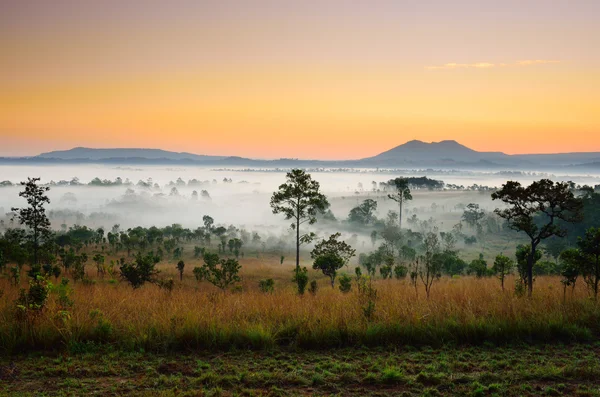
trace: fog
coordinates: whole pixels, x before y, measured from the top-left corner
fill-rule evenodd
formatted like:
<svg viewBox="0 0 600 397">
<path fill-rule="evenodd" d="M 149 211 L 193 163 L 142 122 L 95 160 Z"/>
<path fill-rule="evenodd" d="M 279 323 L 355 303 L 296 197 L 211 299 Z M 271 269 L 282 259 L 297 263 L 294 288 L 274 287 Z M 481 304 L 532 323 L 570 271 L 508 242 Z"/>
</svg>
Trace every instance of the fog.
<svg viewBox="0 0 600 397">
<path fill-rule="evenodd" d="M 21 188 L 17 183 L 31 177 L 40 177 L 43 184 L 62 181 L 64 185 L 53 184 L 48 194 L 51 201 L 47 208 L 51 216 L 52 226 L 57 229 L 63 224 L 70 226 L 76 224 L 110 229 L 114 224 L 120 224 L 122 229 L 135 226 L 153 226 L 162 227 L 176 223 L 186 228 L 195 228 L 202 225 L 202 215 L 210 215 L 218 225 L 229 225 L 270 234 L 287 234 L 290 222 L 284 220 L 282 216 L 273 214 L 269 205 L 271 195 L 285 180 L 285 170 L 229 169 L 225 170 L 197 167 L 72 165 L 45 166 L 0 166 L 0 181 L 10 181 L 16 185 L 0 187 L 0 212 L 8 223 L 10 207 L 24 207 L 25 201 L 18 195 Z M 460 218 L 465 204 L 474 203 L 489 211 L 499 205 L 491 200 L 489 190 L 475 191 L 466 188 L 475 184 L 494 188 L 509 180 L 517 180 L 524 184 L 543 178 L 592 185 L 600 184 L 600 175 L 550 175 L 541 173 L 411 170 L 319 170 L 308 170 L 321 185 L 321 189 L 329 198 L 332 212 L 339 221 L 344 221 L 351 209 L 367 198 L 378 201 L 377 217 L 385 219 L 389 210 L 397 211 L 396 203 L 386 198 L 386 193 L 376 191 L 380 183 L 399 176 L 425 176 L 445 182 L 446 186 L 459 185 L 465 189 L 437 191 L 418 190 L 413 192 L 414 199 L 405 205 L 405 220 L 416 214 L 421 221 L 430 220 L 432 225 L 441 230 L 449 230 Z M 343 225 L 338 222 L 334 225 L 319 221 L 312 229 L 320 234 L 332 231 L 344 231 Z M 86 185 L 95 178 L 113 181 L 119 178 L 125 183 L 119 186 L 92 186 Z M 69 185 L 75 177 L 82 185 Z M 138 181 L 144 181 L 148 186 L 138 186 Z M 359 236 L 364 246 L 367 236 Z M 191 186 L 187 182 L 195 179 L 197 183 Z M 348 227 L 346 232 L 360 234 L 360 230 L 352 232 Z M 210 197 L 202 197 L 202 191 L 206 191 Z M 192 195 L 195 190 L 199 194 L 196 200 Z M 412 228 L 418 229 L 418 225 L 413 223 Z"/>
</svg>

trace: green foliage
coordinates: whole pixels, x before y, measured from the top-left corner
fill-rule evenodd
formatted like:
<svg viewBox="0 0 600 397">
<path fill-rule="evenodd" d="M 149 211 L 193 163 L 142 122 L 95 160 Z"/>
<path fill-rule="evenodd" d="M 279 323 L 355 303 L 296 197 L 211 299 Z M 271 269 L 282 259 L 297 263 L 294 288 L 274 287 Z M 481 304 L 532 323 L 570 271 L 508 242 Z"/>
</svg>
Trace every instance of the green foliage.
<svg viewBox="0 0 600 397">
<path fill-rule="evenodd" d="M 313 180 L 311 176 L 302 170 L 298 169 L 294 169 L 286 175 L 286 183 L 279 186 L 279 190 L 272 195 L 270 205 L 274 214 L 282 213 L 286 220 L 294 220 L 291 225 L 292 229 L 296 231 L 296 271 L 300 266 L 299 249 L 300 245 L 312 241 L 313 234 L 308 234 L 300 235 L 300 225 L 304 223 L 313 224 L 317 221 L 317 214 L 322 213 L 329 207 L 329 203 L 325 195 L 320 192 L 320 186 L 318 182 Z"/>
<path fill-rule="evenodd" d="M 129 282 L 134 289 L 139 288 L 147 282 L 156 283 L 157 281 L 156 276 L 158 275 L 159 271 L 154 268 L 160 259 L 151 252 L 146 255 L 139 253 L 136 256 L 134 262 L 130 263 L 123 260 L 120 267 L 121 278 Z"/>
<path fill-rule="evenodd" d="M 294 270 L 294 276 L 292 280 L 294 282 L 297 284 L 297 288 L 298 294 L 302 295 L 305 293 L 306 287 L 308 283 L 308 271 L 306 267 L 302 267 L 304 268 L 298 268 Z"/>
<path fill-rule="evenodd" d="M 528 285 L 528 278 L 527 273 L 529 256 L 531 255 L 531 247 L 532 246 L 528 245 L 521 244 L 517 246 L 516 254 L 517 262 L 517 271 L 521 282 L 526 289 Z M 536 251 L 533 260 L 533 269 L 535 269 L 535 264 L 541 259 L 542 255 L 541 251 Z M 533 283 L 534 279 L 531 280 Z"/>
<path fill-rule="evenodd" d="M 316 280 L 312 280 L 310 283 L 309 288 L 309 293 L 314 296 L 315 296 L 318 290 L 318 284 Z"/>
<path fill-rule="evenodd" d="M 274 280 L 271 278 L 267 279 L 264 279 L 259 281 L 259 290 L 264 293 L 273 293 L 274 291 Z"/>
<path fill-rule="evenodd" d="M 206 253 L 204 256 L 204 264 L 199 268 L 202 275 L 202 279 L 207 281 L 219 288 L 223 290 L 227 289 L 231 285 L 241 281 L 241 279 L 238 274 L 241 266 L 236 259 L 220 259 L 218 254 L 212 253 Z"/>
<path fill-rule="evenodd" d="M 32 245 L 33 251 L 33 264 L 38 264 L 40 246 L 48 241 L 51 235 L 50 222 L 45 212 L 45 204 L 51 203 L 46 193 L 51 188 L 37 185 L 41 178 L 28 178 L 27 182 L 21 182 L 20 185 L 26 187 L 19 195 L 27 200 L 28 207 L 22 208 L 11 208 L 20 224 L 24 225 L 28 228 L 29 232 L 28 238 Z"/>
<path fill-rule="evenodd" d="M 177 264 L 176 266 L 178 271 L 180 275 L 180 281 L 182 280 L 185 266 L 185 264 L 183 260 L 180 260 Z"/>
<path fill-rule="evenodd" d="M 485 216 L 485 212 L 480 208 L 479 204 L 471 203 L 466 206 L 464 213 L 463 211 L 462 219 L 466 224 L 472 228 L 475 228 Z"/>
<path fill-rule="evenodd" d="M 501 254 L 496 257 L 494 263 L 491 270 L 499 279 L 501 283 L 502 290 L 504 290 L 504 282 L 507 275 L 511 274 L 513 270 L 515 265 L 513 261 L 508 257 Z"/>
<path fill-rule="evenodd" d="M 173 289 L 175 284 L 173 278 L 168 278 L 166 279 L 160 279 L 156 280 L 156 283 L 160 289 L 162 289 L 168 292 L 172 292 Z"/>
<path fill-rule="evenodd" d="M 488 269 L 487 264 L 483 257 L 483 254 L 479 254 L 479 258 L 472 261 L 468 266 L 467 273 L 470 275 L 474 275 L 479 278 L 486 277 L 493 275 L 492 269 Z"/>
<path fill-rule="evenodd" d="M 409 181 L 405 178 L 395 178 L 395 179 L 388 181 L 387 185 L 393 188 L 396 191 L 392 194 L 388 194 L 388 198 L 397 202 L 399 206 L 398 219 L 398 227 L 401 228 L 402 226 L 402 221 L 403 203 L 413 199 L 409 186 Z"/>
<path fill-rule="evenodd" d="M 39 315 L 46 306 L 51 288 L 51 284 L 44 276 L 39 275 L 34 279 L 30 280 L 28 290 L 22 289 L 20 291 L 19 297 L 15 302 L 18 318 L 23 320 L 30 321 Z"/>
<path fill-rule="evenodd" d="M 400 279 L 402 279 L 406 277 L 408 273 L 408 268 L 405 266 L 400 264 L 396 264 L 398 265 L 395 265 L 393 270 L 394 272 L 394 277 L 399 280 Z"/>
<path fill-rule="evenodd" d="M 372 282 L 372 278 L 364 275 L 357 279 L 357 285 L 359 300 L 364 317 L 369 322 L 373 320 L 375 312 L 377 295 L 377 290 L 373 287 Z"/>
<path fill-rule="evenodd" d="M 581 220 L 583 205 L 583 201 L 575 197 L 568 183 L 554 182 L 548 179 L 543 179 L 523 188 L 519 182 L 509 181 L 499 190 L 492 194 L 492 200 L 500 200 L 507 204 L 507 208 L 495 210 L 496 214 L 506 220 L 507 224 L 511 229 L 525 233 L 529 237 L 531 250 L 526 262 L 525 272 L 520 269 L 521 276 L 527 276 L 523 280 L 527 287 L 529 296 L 533 290 L 533 269 L 538 245 L 544 240 L 554 236 L 561 237 L 566 236 L 567 231 L 565 227 L 561 226 L 561 221 L 565 223 L 574 223 Z"/>
<path fill-rule="evenodd" d="M 346 293 L 347 293 L 351 291 L 352 283 L 352 278 L 348 275 L 344 273 L 340 276 L 339 281 L 339 288 L 341 292 Z"/>
<path fill-rule="evenodd" d="M 392 274 L 393 270 L 391 265 L 387 264 L 382 266 L 381 266 L 379 270 L 380 270 L 380 274 L 383 280 L 393 277 L 392 276 Z"/>
<path fill-rule="evenodd" d="M 311 252 L 311 256 L 314 260 L 313 269 L 322 271 L 324 275 L 328 276 L 330 278 L 332 289 L 334 286 L 335 279 L 338 270 L 342 268 L 356 252 L 350 245 L 343 241 L 339 241 L 338 238 L 342 235 L 339 233 L 335 233 L 326 240 L 323 240 L 315 245 L 315 247 Z"/>
<path fill-rule="evenodd" d="M 348 222 L 363 226 L 371 224 L 375 220 L 374 213 L 377 208 L 377 201 L 370 199 L 366 199 L 358 206 L 352 209 L 349 213 L 348 218 Z"/>
<path fill-rule="evenodd" d="M 600 227 L 596 228 L 592 227 L 587 230 L 583 238 L 579 238 L 578 245 L 581 254 L 580 267 L 581 273 L 587 285 L 592 292 L 594 299 L 597 299 L 600 285 Z"/>
<path fill-rule="evenodd" d="M 72 299 L 73 292 L 74 292 L 72 288 L 69 284 L 69 280 L 65 278 L 62 278 L 60 284 L 54 285 L 52 290 L 57 293 L 58 297 L 58 304 L 62 310 L 67 310 L 72 307 L 74 303 Z"/>
</svg>

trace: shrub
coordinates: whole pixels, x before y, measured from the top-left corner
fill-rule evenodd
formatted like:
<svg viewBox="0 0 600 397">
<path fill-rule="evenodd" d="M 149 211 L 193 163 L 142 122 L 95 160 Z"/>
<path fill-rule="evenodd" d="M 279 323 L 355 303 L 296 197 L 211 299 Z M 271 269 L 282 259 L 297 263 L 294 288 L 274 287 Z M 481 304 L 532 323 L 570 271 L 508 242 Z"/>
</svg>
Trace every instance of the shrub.
<svg viewBox="0 0 600 397">
<path fill-rule="evenodd" d="M 174 281 L 172 278 L 158 280 L 156 282 L 160 289 L 163 289 L 167 291 L 167 292 L 171 292 L 173 290 L 174 286 Z"/>
<path fill-rule="evenodd" d="M 406 277 L 408 272 L 408 271 L 407 267 L 399 264 L 394 267 L 394 275 L 396 279 L 401 279 Z"/>
<path fill-rule="evenodd" d="M 200 267 L 199 272 L 204 280 L 209 281 L 210 283 L 223 290 L 227 289 L 230 285 L 242 281 L 238 274 L 241 267 L 237 259 L 220 259 L 218 254 L 210 253 L 206 253 L 204 256 L 204 265 Z"/>
<path fill-rule="evenodd" d="M 259 282 L 259 288 L 261 292 L 266 293 L 272 293 L 274 290 L 274 280 L 271 278 L 267 279 L 261 280 Z"/>
<path fill-rule="evenodd" d="M 140 253 L 138 253 L 133 263 L 126 263 L 123 259 L 120 267 L 121 277 L 125 280 L 129 282 L 134 289 L 138 288 L 147 282 L 156 282 L 156 276 L 158 275 L 159 271 L 154 268 L 160 259 L 151 252 L 144 256 Z"/>
<path fill-rule="evenodd" d="M 180 275 L 180 281 L 182 281 L 184 269 L 185 268 L 185 264 L 183 260 L 180 260 L 177 264 L 177 269 Z"/>
<path fill-rule="evenodd" d="M 315 296 L 318 290 L 318 284 L 316 280 L 313 280 L 310 282 L 309 291 L 311 294 L 311 295 Z"/>
<path fill-rule="evenodd" d="M 39 275 L 34 279 L 30 280 L 29 285 L 29 290 L 21 289 L 20 292 L 19 297 L 15 302 L 17 310 L 17 317 L 26 320 L 30 320 L 38 315 L 45 307 L 48 300 L 51 285 L 44 276 Z"/>
<path fill-rule="evenodd" d="M 294 282 L 297 284 L 298 293 L 301 295 L 305 294 L 306 287 L 308 283 L 308 271 L 306 267 L 302 267 L 304 268 L 299 268 L 294 270 L 294 276 L 292 280 Z"/>
<path fill-rule="evenodd" d="M 340 282 L 339 288 L 341 292 L 346 293 L 350 292 L 352 284 L 352 278 L 346 274 L 342 274 L 339 279 L 339 284 Z"/>
</svg>

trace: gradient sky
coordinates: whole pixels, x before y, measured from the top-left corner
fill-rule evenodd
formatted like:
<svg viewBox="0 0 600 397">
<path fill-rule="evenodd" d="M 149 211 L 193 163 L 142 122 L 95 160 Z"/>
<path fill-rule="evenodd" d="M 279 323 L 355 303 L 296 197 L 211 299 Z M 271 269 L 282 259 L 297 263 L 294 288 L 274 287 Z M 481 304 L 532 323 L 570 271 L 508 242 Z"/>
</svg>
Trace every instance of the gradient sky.
<svg viewBox="0 0 600 397">
<path fill-rule="evenodd" d="M 334 1 L 254 1 L 52 0 L 0 0 L 0 155 L 32 155 L 44 151 L 77 147 L 149 147 L 206 154 L 269 158 L 287 157 L 341 159 L 368 157 L 412 139 L 428 141 L 454 139 L 477 150 L 532 153 L 600 150 L 600 0 L 408 1 Z"/>
</svg>

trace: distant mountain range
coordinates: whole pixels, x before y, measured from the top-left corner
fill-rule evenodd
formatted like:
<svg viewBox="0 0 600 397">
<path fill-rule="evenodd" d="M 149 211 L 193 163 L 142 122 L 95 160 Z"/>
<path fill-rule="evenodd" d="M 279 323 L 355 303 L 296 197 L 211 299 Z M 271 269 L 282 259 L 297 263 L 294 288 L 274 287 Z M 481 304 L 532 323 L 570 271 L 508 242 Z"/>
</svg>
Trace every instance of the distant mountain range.
<svg viewBox="0 0 600 397">
<path fill-rule="evenodd" d="M 333 161 L 288 159 L 268 160 L 260 160 L 229 156 L 212 156 L 173 152 L 157 149 L 124 148 L 120 149 L 101 149 L 77 147 L 69 150 L 48 152 L 32 157 L 10 157 L 0 158 L 0 163 L 96 163 L 119 164 L 176 164 L 205 165 L 225 167 L 230 166 L 265 167 L 326 167 L 409 168 L 470 169 L 537 170 L 575 168 L 580 171 L 589 169 L 595 171 L 600 170 L 600 152 L 510 155 L 499 152 L 478 152 L 452 140 L 429 143 L 413 140 L 372 157 L 354 160 Z"/>
</svg>

